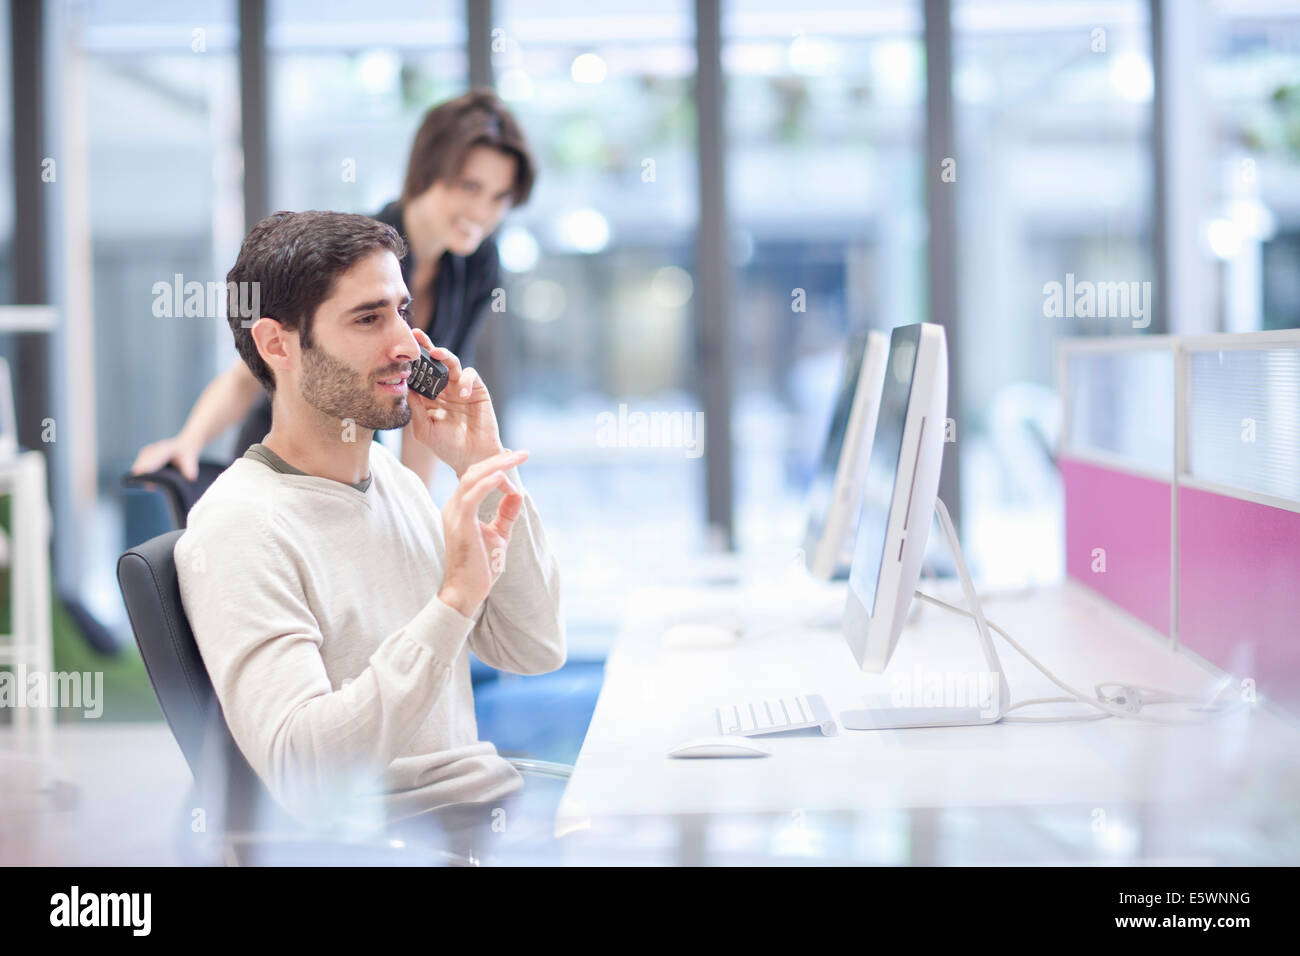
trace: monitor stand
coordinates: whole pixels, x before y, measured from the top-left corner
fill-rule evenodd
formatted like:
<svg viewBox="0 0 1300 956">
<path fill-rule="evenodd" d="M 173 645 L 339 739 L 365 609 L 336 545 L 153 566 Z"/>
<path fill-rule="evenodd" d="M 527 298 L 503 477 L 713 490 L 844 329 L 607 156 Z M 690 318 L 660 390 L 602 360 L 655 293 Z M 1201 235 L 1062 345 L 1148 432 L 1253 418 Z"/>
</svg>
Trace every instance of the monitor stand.
<svg viewBox="0 0 1300 956">
<path fill-rule="evenodd" d="M 879 706 L 841 712 L 840 721 L 843 728 L 858 730 L 977 725 L 995 723 L 1002 718 L 1009 703 L 1009 689 L 998 657 L 993 645 L 980 602 L 965 562 L 959 540 L 947 509 L 941 500 L 936 499 L 935 512 L 949 545 L 966 600 L 976 625 L 981 648 L 988 670 L 988 678 L 995 682 L 991 690 L 991 701 L 980 700 L 969 706 L 898 706 L 888 698 Z"/>
</svg>

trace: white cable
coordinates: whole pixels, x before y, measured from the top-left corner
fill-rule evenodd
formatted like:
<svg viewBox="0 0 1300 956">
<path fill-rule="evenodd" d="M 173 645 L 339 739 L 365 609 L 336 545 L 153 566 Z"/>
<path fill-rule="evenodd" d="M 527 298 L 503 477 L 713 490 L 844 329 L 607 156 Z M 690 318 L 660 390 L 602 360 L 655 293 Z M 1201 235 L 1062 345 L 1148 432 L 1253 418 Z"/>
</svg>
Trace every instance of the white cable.
<svg viewBox="0 0 1300 956">
<path fill-rule="evenodd" d="M 1103 712 L 1095 715 L 1075 715 L 1059 717 L 1003 717 L 1003 722 L 1057 722 L 1075 720 L 1096 720 L 1111 716 L 1162 724 L 1183 725 L 1202 723 L 1205 718 L 1189 720 L 1169 719 L 1140 714 L 1115 702 L 1128 700 L 1123 696 L 1107 698 L 1102 689 L 1109 687 L 1127 688 L 1138 692 L 1137 707 L 1162 703 L 1193 703 L 1202 705 L 1196 708 L 1211 714 L 1223 713 L 1232 708 L 1220 708 L 1211 706 L 1228 686 L 1227 683 L 1206 701 L 1153 688 L 1117 682 L 1104 682 L 1096 685 L 1096 698 L 1088 697 L 1059 679 L 1019 644 L 1001 627 L 992 621 L 986 619 L 987 626 L 1000 635 L 1023 657 L 1053 683 L 1068 693 L 1069 697 L 1027 699 L 1008 706 L 1007 712 L 1027 706 L 1048 703 L 1082 703 Z M 974 620 L 974 613 L 917 590 L 914 594 L 918 599 Z M 1143 691 L 1155 695 L 1149 699 L 1142 697 Z"/>
</svg>

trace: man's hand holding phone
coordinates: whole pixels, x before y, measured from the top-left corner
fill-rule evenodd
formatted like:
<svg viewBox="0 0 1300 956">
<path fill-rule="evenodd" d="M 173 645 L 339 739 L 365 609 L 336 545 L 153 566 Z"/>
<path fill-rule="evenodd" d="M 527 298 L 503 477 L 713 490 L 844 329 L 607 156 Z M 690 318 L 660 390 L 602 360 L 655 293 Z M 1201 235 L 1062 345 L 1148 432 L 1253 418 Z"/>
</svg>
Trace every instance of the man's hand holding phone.
<svg viewBox="0 0 1300 956">
<path fill-rule="evenodd" d="M 528 458 L 528 451 L 503 451 L 468 467 L 461 476 L 460 482 L 442 510 L 447 565 L 438 598 L 468 619 L 473 616 L 504 569 L 506 552 L 513 526 L 523 506 L 523 495 L 511 482 L 506 472 Z M 484 522 L 478 518 L 478 507 L 495 488 L 504 492 L 492 522 Z"/>
<path fill-rule="evenodd" d="M 503 451 L 494 410 L 488 390 L 473 368 L 463 369 L 457 357 L 447 349 L 436 347 L 421 329 L 413 329 L 417 341 L 448 369 L 448 383 L 435 400 L 430 400 L 414 391 L 408 391 L 408 399 L 412 412 L 411 425 L 414 437 L 433 451 L 437 457 L 452 467 L 458 476 L 464 476 L 471 466 Z"/>
</svg>

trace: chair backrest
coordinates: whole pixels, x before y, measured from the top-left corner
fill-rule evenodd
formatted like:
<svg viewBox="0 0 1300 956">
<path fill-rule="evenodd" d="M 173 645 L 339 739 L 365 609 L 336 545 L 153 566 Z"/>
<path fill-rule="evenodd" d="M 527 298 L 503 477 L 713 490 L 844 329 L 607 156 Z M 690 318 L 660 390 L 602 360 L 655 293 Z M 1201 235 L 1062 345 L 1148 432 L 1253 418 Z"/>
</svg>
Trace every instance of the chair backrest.
<svg viewBox="0 0 1300 956">
<path fill-rule="evenodd" d="M 192 482 L 183 476 L 177 467 L 169 464 L 154 472 L 142 474 L 127 474 L 122 477 L 123 486 L 141 488 L 160 491 L 163 495 L 174 527 L 182 530 L 186 527 L 188 513 L 202 495 L 228 465 L 205 460 L 198 463 L 198 479 Z"/>
<path fill-rule="evenodd" d="M 139 650 L 165 718 L 193 773 L 201 791 L 221 790 L 226 819 L 247 825 L 253 806 L 270 800 L 270 796 L 237 747 L 229 731 L 182 605 L 173 547 L 184 532 L 176 530 L 158 536 L 124 552 L 118 561 L 118 580 Z"/>
</svg>

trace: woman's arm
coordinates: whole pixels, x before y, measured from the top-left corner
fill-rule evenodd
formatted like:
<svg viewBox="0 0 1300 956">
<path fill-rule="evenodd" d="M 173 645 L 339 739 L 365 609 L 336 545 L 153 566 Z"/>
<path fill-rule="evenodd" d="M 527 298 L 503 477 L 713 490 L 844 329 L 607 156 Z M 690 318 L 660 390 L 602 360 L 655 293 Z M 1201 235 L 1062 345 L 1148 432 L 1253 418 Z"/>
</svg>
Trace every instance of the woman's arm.
<svg viewBox="0 0 1300 956">
<path fill-rule="evenodd" d="M 173 461 L 188 480 L 196 480 L 198 475 L 198 456 L 205 446 L 229 427 L 245 418 L 264 389 L 242 360 L 237 360 L 233 365 L 214 379 L 201 394 L 181 430 L 176 436 L 147 445 L 138 454 L 130 470 L 136 474 L 154 471 Z"/>
</svg>

